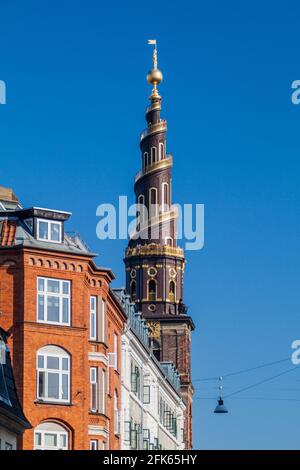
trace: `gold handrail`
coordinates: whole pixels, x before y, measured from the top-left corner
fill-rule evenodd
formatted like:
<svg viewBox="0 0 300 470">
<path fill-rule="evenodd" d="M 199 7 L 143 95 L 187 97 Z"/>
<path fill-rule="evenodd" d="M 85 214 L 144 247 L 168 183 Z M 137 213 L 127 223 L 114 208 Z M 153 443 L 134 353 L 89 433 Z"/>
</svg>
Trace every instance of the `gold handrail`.
<svg viewBox="0 0 300 470">
<path fill-rule="evenodd" d="M 159 122 L 151 125 L 147 128 L 141 133 L 140 140 L 142 140 L 149 135 L 153 134 L 158 132 L 167 130 L 167 122 L 166 120 L 162 120 Z"/>
<path fill-rule="evenodd" d="M 173 156 L 169 155 L 167 157 L 152 164 L 147 166 L 144 170 L 140 170 L 135 176 L 134 180 L 135 184 L 139 178 L 140 179 L 143 176 L 157 170 L 159 170 L 172 165 L 172 157 Z"/>
<path fill-rule="evenodd" d="M 136 247 L 132 248 L 126 248 L 126 257 L 129 257 L 143 255 L 167 255 L 179 257 L 184 258 L 184 252 L 182 248 L 165 245 L 150 244 L 150 245 L 144 244 L 146 245 L 140 245 Z"/>
</svg>

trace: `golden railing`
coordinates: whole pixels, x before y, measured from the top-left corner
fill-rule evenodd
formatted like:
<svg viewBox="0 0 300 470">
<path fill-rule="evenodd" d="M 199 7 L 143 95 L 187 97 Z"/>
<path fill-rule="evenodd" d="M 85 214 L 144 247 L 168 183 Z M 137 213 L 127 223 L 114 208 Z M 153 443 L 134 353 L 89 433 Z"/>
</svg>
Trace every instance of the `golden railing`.
<svg viewBox="0 0 300 470">
<path fill-rule="evenodd" d="M 173 160 L 171 155 L 168 155 L 167 157 L 163 159 L 149 165 L 143 170 L 141 170 L 135 175 L 134 182 L 136 183 L 138 179 L 139 179 L 143 176 L 157 170 L 163 169 L 172 165 Z"/>
<path fill-rule="evenodd" d="M 156 256 L 167 255 L 174 256 L 184 258 L 184 252 L 182 248 L 176 247 L 172 247 L 167 245 L 149 244 L 144 245 L 140 245 L 133 248 L 126 248 L 126 257 L 138 256 L 143 255 L 158 255 Z"/>
<path fill-rule="evenodd" d="M 166 120 L 162 120 L 159 122 L 151 125 L 147 128 L 141 133 L 140 140 L 142 140 L 149 135 L 154 134 L 158 132 L 166 131 L 167 129 L 167 122 Z"/>
</svg>

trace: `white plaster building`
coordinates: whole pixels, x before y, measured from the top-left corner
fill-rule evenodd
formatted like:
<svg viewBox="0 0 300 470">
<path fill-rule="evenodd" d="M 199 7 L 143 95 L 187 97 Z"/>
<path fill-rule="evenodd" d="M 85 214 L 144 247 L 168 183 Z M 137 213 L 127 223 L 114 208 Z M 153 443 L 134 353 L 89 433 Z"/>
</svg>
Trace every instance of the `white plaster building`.
<svg viewBox="0 0 300 470">
<path fill-rule="evenodd" d="M 122 337 L 122 345 L 121 356 L 122 360 L 121 375 L 121 405 L 120 426 L 122 443 L 121 448 L 125 450 L 134 449 L 153 449 L 176 450 L 184 449 L 184 414 L 185 406 L 180 396 L 180 384 L 178 374 L 172 363 L 159 363 L 151 351 L 149 344 L 149 338 L 148 329 L 140 313 L 135 312 L 135 307 L 122 289 L 114 289 L 113 291 L 126 311 L 128 318 L 126 329 Z"/>
</svg>

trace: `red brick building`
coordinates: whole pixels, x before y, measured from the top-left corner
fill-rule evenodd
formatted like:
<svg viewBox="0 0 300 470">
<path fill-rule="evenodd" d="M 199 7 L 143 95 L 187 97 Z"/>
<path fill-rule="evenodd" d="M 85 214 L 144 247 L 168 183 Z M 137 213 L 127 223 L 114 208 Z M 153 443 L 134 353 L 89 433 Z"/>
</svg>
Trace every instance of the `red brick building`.
<svg viewBox="0 0 300 470">
<path fill-rule="evenodd" d="M 94 256 L 77 235 L 65 234 L 64 224 L 71 215 L 67 212 L 37 208 L 22 209 L 12 191 L 0 187 L 0 326 L 10 332 L 10 347 L 15 378 L 21 405 L 33 428 L 26 431 L 18 444 L 20 449 L 120 449 L 119 422 L 120 392 L 120 340 L 126 318 L 124 312 L 110 291 L 110 284 L 113 278 L 112 270 L 97 267 L 93 260 Z"/>
</svg>

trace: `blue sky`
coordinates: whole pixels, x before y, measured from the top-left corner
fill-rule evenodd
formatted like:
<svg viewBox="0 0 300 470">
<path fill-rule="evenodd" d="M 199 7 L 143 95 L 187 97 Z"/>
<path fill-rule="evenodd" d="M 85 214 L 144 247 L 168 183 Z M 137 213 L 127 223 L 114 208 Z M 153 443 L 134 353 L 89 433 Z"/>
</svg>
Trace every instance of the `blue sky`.
<svg viewBox="0 0 300 470">
<path fill-rule="evenodd" d="M 120 195 L 128 194 L 133 203 L 133 177 L 140 165 L 139 133 L 145 126 L 144 113 L 150 89 L 144 77 L 151 64 L 151 52 L 146 39 L 157 36 L 159 47 L 159 64 L 164 73 L 164 81 L 160 88 L 163 99 L 163 116 L 168 119 L 168 150 L 174 156 L 173 197 L 177 203 L 205 203 L 205 248 L 198 252 L 187 252 L 185 300 L 197 326 L 193 339 L 193 373 L 197 398 L 216 397 L 218 392 L 216 381 L 196 382 L 200 378 L 220 375 L 289 357 L 291 341 L 300 337 L 299 254 L 300 173 L 299 154 L 300 107 L 291 104 L 291 81 L 300 79 L 299 50 L 300 5 L 296 2 L 180 1 L 150 3 L 138 1 L 18 1 L 1 3 L 0 56 L 0 79 L 7 83 L 7 104 L 0 107 L 0 184 L 13 187 L 25 206 L 34 205 L 69 210 L 74 213 L 67 229 L 79 231 L 91 247 L 99 253 L 99 264 L 112 267 L 117 277 L 117 285 L 124 285 L 123 255 L 126 241 L 99 241 L 96 237 L 96 207 L 103 202 L 115 203 Z M 299 448 L 300 402 L 292 401 L 299 398 L 300 372 L 296 370 L 273 381 L 228 399 L 229 415 L 213 415 L 215 400 L 196 399 L 194 409 L 194 447 L 204 449 Z M 225 379 L 225 395 L 288 369 L 288 362 Z"/>
</svg>

